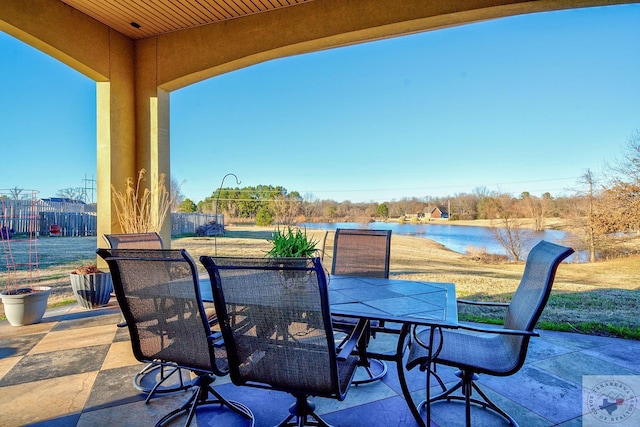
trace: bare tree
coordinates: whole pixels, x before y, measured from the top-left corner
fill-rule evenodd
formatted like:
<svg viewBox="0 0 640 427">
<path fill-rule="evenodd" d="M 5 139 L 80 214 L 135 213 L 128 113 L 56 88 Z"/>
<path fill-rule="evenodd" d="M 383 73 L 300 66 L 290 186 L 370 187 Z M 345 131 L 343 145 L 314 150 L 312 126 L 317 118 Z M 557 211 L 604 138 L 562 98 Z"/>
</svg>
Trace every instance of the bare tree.
<svg viewBox="0 0 640 427">
<path fill-rule="evenodd" d="M 507 252 L 509 256 L 515 260 L 521 260 L 522 256 L 527 248 L 531 237 L 531 231 L 522 227 L 522 222 L 520 219 L 509 217 L 503 217 L 497 220 L 492 220 L 491 225 L 491 230 L 495 238 L 498 242 Z"/>
<path fill-rule="evenodd" d="M 545 210 L 546 204 L 544 200 L 532 195 L 528 192 L 523 192 L 521 196 L 523 206 L 528 216 L 532 218 L 534 231 L 543 231 L 544 229 Z"/>
<path fill-rule="evenodd" d="M 606 172 L 612 185 L 624 183 L 640 183 L 640 129 L 637 129 L 627 140 L 620 157 L 614 159 L 613 163 L 607 165 Z"/>
<path fill-rule="evenodd" d="M 85 197 L 86 195 L 82 187 L 68 187 L 70 188 L 61 189 L 57 191 L 56 196 L 74 201 L 85 201 Z"/>
<path fill-rule="evenodd" d="M 586 195 L 587 203 L 587 218 L 585 226 L 587 245 L 590 256 L 590 262 L 596 262 L 596 230 L 594 222 L 595 216 L 594 203 L 595 205 L 595 191 L 594 187 L 595 183 L 595 179 L 592 170 L 588 169 L 582 176 L 579 181 L 580 182 L 588 187 Z"/>
<path fill-rule="evenodd" d="M 277 194 L 270 203 L 269 209 L 274 215 L 274 220 L 279 224 L 289 224 L 293 223 L 296 217 L 300 212 L 302 204 L 301 198 L 292 197 L 282 194 Z"/>
<path fill-rule="evenodd" d="M 503 195 L 500 199 L 501 203 L 499 217 L 500 218 L 491 222 L 491 230 L 495 238 L 498 242 L 505 250 L 509 256 L 516 260 L 521 260 L 522 256 L 528 247 L 532 237 L 532 232 L 522 226 L 522 220 L 518 219 L 515 210 L 515 202 L 509 195 Z"/>
<path fill-rule="evenodd" d="M 171 208 L 171 212 L 177 212 L 180 205 L 185 199 L 185 195 L 182 192 L 181 187 L 187 180 L 183 180 L 180 184 L 176 178 L 172 177 L 170 181 Z"/>
<path fill-rule="evenodd" d="M 18 200 L 21 198 L 23 198 L 22 193 L 25 190 L 16 186 L 14 187 L 9 189 L 9 199 Z"/>
<path fill-rule="evenodd" d="M 608 187 L 603 190 L 600 198 L 601 206 L 594 214 L 594 226 L 603 233 L 630 232 L 640 233 L 640 130 L 636 130 L 628 140 L 623 150 L 623 154 L 605 169 L 609 183 Z"/>
</svg>

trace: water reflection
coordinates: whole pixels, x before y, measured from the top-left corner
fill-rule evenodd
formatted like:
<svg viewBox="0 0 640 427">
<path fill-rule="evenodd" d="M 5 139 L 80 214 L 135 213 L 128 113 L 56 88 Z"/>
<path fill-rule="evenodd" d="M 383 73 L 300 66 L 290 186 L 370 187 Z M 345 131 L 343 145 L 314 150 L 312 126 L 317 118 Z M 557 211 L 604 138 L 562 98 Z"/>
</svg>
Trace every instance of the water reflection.
<svg viewBox="0 0 640 427">
<path fill-rule="evenodd" d="M 498 243 L 489 227 L 440 224 L 413 224 L 377 222 L 367 223 L 342 222 L 338 223 L 304 223 L 299 225 L 308 229 L 318 229 L 333 230 L 341 228 L 378 229 L 391 230 L 395 234 L 427 238 L 443 245 L 447 248 L 456 252 L 463 253 L 473 249 L 483 250 L 488 253 L 506 255 L 505 249 Z M 533 232 L 532 246 L 543 240 L 559 244 L 565 244 L 568 233 L 556 230 L 547 230 L 540 232 Z M 582 254 L 572 255 L 569 262 L 580 262 L 584 259 Z"/>
</svg>

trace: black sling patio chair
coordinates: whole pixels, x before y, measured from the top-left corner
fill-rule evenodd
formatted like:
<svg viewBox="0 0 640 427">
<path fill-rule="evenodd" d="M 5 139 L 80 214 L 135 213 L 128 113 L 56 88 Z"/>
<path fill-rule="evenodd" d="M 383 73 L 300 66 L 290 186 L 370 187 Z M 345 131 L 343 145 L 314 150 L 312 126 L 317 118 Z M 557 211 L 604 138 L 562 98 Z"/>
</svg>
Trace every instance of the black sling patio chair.
<svg viewBox="0 0 640 427">
<path fill-rule="evenodd" d="M 418 366 L 421 370 L 433 373 L 434 369 L 430 367 L 431 363 L 451 366 L 459 369 L 456 375 L 460 380 L 453 387 L 430 399 L 430 403 L 442 400 L 457 400 L 465 402 L 465 419 L 467 427 L 471 425 L 471 403 L 490 409 L 506 419 L 512 426 L 517 426 L 516 421 L 489 399 L 476 383 L 479 373 L 495 376 L 508 376 L 517 372 L 524 364 L 530 339 L 539 335 L 534 328 L 548 300 L 558 265 L 575 251 L 571 249 L 541 240 L 529 253 L 520 283 L 510 303 L 478 302 L 458 299 L 458 303 L 485 306 L 497 306 L 507 309 L 503 328 L 489 328 L 467 325 L 460 325 L 459 329 L 434 329 L 433 343 L 441 340 L 441 348 L 435 352 L 435 357 L 430 362 L 428 348 L 430 329 L 413 334 L 407 364 L 408 371 Z M 482 400 L 471 397 L 475 390 Z M 452 395 L 460 388 L 462 395 Z"/>
<path fill-rule="evenodd" d="M 336 348 L 330 316 L 326 276 L 319 258 L 229 258 L 204 256 L 200 259 L 209 273 L 212 284 L 214 301 L 227 351 L 231 380 L 236 385 L 278 390 L 292 394 L 296 400 L 289 410 L 289 414 L 278 426 L 302 426 L 306 425 L 329 426 L 314 412 L 315 406 L 309 399 L 310 395 L 344 400 L 357 366 L 358 357 L 351 354 L 367 323 L 362 321 L 354 329 L 348 342 L 339 353 Z"/>
<path fill-rule="evenodd" d="M 335 231 L 331 274 L 340 275 L 385 278 L 389 278 L 390 249 L 391 241 L 391 230 L 345 229 L 339 229 Z M 379 358 L 366 356 L 366 346 L 369 342 L 370 336 L 375 336 L 376 331 L 384 332 L 384 325 L 379 322 L 375 322 L 369 325 L 369 332 L 366 336 L 365 344 L 358 349 L 360 353 L 360 364 L 366 372 L 365 376 L 359 375 L 352 383 L 356 385 L 368 383 L 382 379 L 387 374 L 387 364 Z M 347 333 L 355 324 L 354 319 L 336 316 L 333 320 L 334 329 Z"/>
<path fill-rule="evenodd" d="M 197 377 L 189 386 L 192 392 L 185 404 L 164 416 L 155 426 L 163 426 L 184 412 L 187 416 L 185 427 L 190 424 L 197 408 L 206 405 L 221 405 L 235 412 L 247 420 L 253 426 L 254 415 L 244 404 L 224 399 L 212 386 L 216 376 L 228 375 L 227 356 L 219 334 L 212 331 L 202 303 L 196 267 L 194 262 L 185 250 L 98 249 L 98 253 L 108 263 L 113 279 L 114 289 L 128 327 L 134 356 L 140 361 L 190 371 Z"/>
<path fill-rule="evenodd" d="M 169 368 L 164 364 L 150 363 L 134 376 L 134 385 L 141 391 L 148 393 L 147 401 L 152 398 L 155 394 L 172 393 L 190 387 L 189 382 L 184 380 L 182 370 L 175 368 Z M 164 244 L 161 236 L 156 232 L 144 232 L 140 233 L 112 234 L 104 234 L 103 237 L 112 249 L 123 250 L 129 250 L 134 249 L 138 252 L 130 252 L 128 256 L 137 256 L 144 257 L 150 254 L 144 250 L 155 250 L 164 248 Z M 123 317 L 117 327 L 126 327 L 126 322 Z M 212 317 L 212 321 L 215 322 L 215 313 L 207 313 Z M 178 379 L 172 382 L 174 374 Z"/>
</svg>

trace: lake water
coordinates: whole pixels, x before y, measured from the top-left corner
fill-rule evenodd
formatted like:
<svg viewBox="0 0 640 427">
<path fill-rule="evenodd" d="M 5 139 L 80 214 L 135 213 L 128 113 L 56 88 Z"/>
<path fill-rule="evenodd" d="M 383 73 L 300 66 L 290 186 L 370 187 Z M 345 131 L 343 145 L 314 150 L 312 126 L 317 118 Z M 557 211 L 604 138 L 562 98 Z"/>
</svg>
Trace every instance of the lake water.
<svg viewBox="0 0 640 427">
<path fill-rule="evenodd" d="M 308 229 L 319 229 L 334 230 L 338 228 L 379 229 L 391 230 L 395 234 L 427 238 L 443 245 L 449 249 L 461 253 L 465 253 L 471 248 L 482 249 L 489 253 L 496 254 L 506 254 L 505 249 L 497 242 L 489 227 L 437 224 L 408 224 L 379 222 L 367 223 L 343 222 L 341 223 L 304 223 L 299 225 Z M 554 230 L 547 230 L 533 233 L 532 246 L 543 240 L 555 243 L 562 244 L 567 236 L 566 232 Z"/>
</svg>

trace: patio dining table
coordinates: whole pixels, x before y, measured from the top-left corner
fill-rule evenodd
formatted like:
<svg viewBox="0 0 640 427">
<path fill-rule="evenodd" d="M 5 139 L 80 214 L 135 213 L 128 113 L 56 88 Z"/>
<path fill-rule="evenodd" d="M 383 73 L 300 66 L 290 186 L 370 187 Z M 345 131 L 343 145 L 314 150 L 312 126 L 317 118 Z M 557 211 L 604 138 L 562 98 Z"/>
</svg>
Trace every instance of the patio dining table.
<svg viewBox="0 0 640 427">
<path fill-rule="evenodd" d="M 397 325 L 397 328 L 385 328 L 385 332 L 397 333 L 398 341 L 394 352 L 387 354 L 374 354 L 375 357 L 396 363 L 400 383 L 404 397 L 418 425 L 425 426 L 430 424 L 430 406 L 426 403 L 426 421 L 422 417 L 417 405 L 413 401 L 406 381 L 403 360 L 404 353 L 409 335 L 415 328 L 424 327 L 433 328 L 458 328 L 458 319 L 454 284 L 448 283 L 332 275 L 329 278 L 329 298 L 331 311 L 333 315 L 380 322 L 385 325 Z M 212 295 L 209 277 L 200 279 L 201 296 L 204 301 L 212 301 Z M 430 343 L 429 352 L 437 352 L 438 344 Z M 429 375 L 427 375 L 427 403 L 429 399 Z"/>
</svg>

